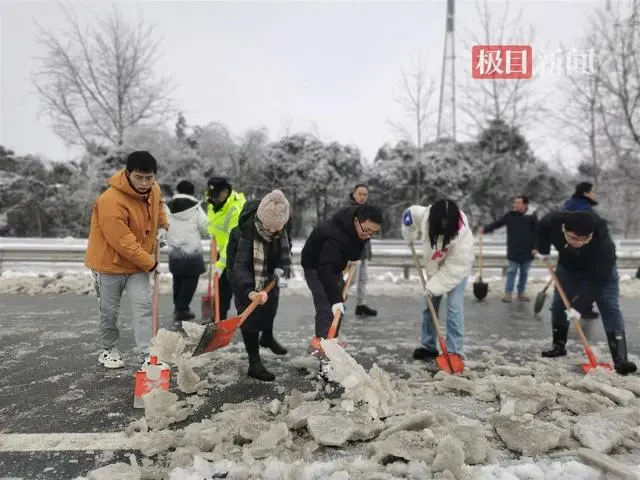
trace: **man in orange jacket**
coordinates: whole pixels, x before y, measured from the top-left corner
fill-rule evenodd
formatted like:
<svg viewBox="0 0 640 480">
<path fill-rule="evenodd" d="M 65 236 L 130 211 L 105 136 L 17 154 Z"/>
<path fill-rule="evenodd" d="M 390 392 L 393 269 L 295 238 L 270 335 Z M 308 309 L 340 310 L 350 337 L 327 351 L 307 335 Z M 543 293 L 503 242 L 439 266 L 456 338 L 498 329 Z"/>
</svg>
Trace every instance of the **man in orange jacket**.
<svg viewBox="0 0 640 480">
<path fill-rule="evenodd" d="M 109 188 L 99 196 L 93 208 L 85 264 L 93 273 L 95 286 L 99 301 L 100 319 L 99 326 L 101 346 L 103 350 L 97 361 L 106 368 L 123 368 L 124 363 L 116 344 L 120 334 L 117 325 L 122 295 L 125 289 L 132 302 L 134 334 L 137 348 L 141 363 L 145 361 L 149 353 L 149 345 L 152 333 L 152 303 L 149 274 L 157 268 L 155 257 L 156 241 L 164 244 L 169 226 L 159 185 L 154 181 L 157 170 L 157 160 L 147 151 L 134 151 L 127 158 L 126 168 L 116 173 L 108 180 Z"/>
</svg>

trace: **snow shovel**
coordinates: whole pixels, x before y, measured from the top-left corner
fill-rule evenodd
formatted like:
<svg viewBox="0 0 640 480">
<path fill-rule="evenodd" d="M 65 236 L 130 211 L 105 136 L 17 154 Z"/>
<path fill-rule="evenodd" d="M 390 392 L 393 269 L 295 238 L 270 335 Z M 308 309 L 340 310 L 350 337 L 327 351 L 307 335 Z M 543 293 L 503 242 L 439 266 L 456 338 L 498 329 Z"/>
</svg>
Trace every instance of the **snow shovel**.
<svg viewBox="0 0 640 480">
<path fill-rule="evenodd" d="M 231 342 L 236 331 L 260 304 L 260 299 L 257 295 L 241 315 L 216 322 L 210 323 L 206 325 L 199 342 L 193 352 L 192 356 L 196 356 L 213 351 L 226 346 Z M 275 286 L 278 279 L 272 279 L 262 292 L 269 293 Z"/>
<path fill-rule="evenodd" d="M 342 315 L 339 311 L 334 314 L 333 320 L 328 332 L 327 339 L 331 339 L 336 338 L 338 329 L 342 316 Z M 342 294 L 343 302 L 347 300 L 348 292 L 355 270 L 355 264 L 350 264 L 348 270 L 347 277 L 345 281 Z"/>
<path fill-rule="evenodd" d="M 134 408 L 144 408 L 144 401 L 142 397 L 154 389 L 160 388 L 165 391 L 169 391 L 171 372 L 169 365 L 159 361 L 156 355 L 151 355 L 149 359 L 149 364 L 142 365 L 135 375 L 134 398 Z M 155 337 L 159 328 L 159 322 L 158 318 L 159 310 L 159 253 L 160 245 L 156 243 L 156 258 L 157 265 L 153 274 L 154 280 L 152 298 L 152 337 Z"/>
<path fill-rule="evenodd" d="M 586 354 L 590 363 L 582 363 L 580 366 L 583 372 L 587 373 L 591 370 L 598 367 L 604 368 L 609 370 L 613 370 L 610 364 L 605 362 L 601 363 L 598 363 L 596 357 L 589 344 L 584 333 L 579 320 L 575 320 L 574 324 L 584 348 Z M 567 310 L 571 309 L 571 304 L 564 290 L 560 284 L 553 268 L 547 260 L 546 265 L 551 275 L 556 288 Z"/>
<path fill-rule="evenodd" d="M 482 233 L 479 233 L 479 273 L 478 277 L 476 281 L 473 285 L 473 291 L 474 295 L 479 302 L 485 299 L 488 293 L 488 284 L 485 282 L 483 282 L 482 274 L 483 264 L 483 246 Z"/>
<path fill-rule="evenodd" d="M 347 277 L 344 283 L 342 293 L 343 301 L 347 300 L 349 288 L 356 269 L 356 264 L 351 264 L 345 269 L 347 272 Z M 336 338 L 338 329 L 341 321 L 342 316 L 338 310 L 334 316 L 327 335 L 327 339 Z M 314 337 L 309 347 L 309 351 L 312 356 L 320 356 L 324 354 L 320 341 L 318 337 Z M 338 342 L 339 345 L 344 348 L 347 344 L 344 342 Z"/>
<path fill-rule="evenodd" d="M 220 319 L 219 296 L 219 275 L 214 273 L 215 262 L 217 261 L 217 248 L 215 240 L 212 236 L 210 248 L 210 263 L 208 287 L 207 294 L 202 296 L 201 297 L 201 305 L 202 319 L 209 321 L 215 320 L 217 323 Z"/>
<path fill-rule="evenodd" d="M 446 344 L 446 342 L 441 333 L 437 314 L 433 305 L 431 298 L 427 296 L 427 303 L 431 314 L 433 326 L 436 333 L 442 354 L 437 356 L 436 363 L 440 369 L 452 374 L 460 374 L 464 369 L 464 363 L 462 358 L 456 354 L 449 354 Z M 415 264 L 419 274 L 423 290 L 426 290 L 426 281 L 417 255 L 413 243 L 409 244 Z"/>
<path fill-rule="evenodd" d="M 536 296 L 534 304 L 534 313 L 539 314 L 543 307 L 547 297 L 546 293 L 549 288 L 553 282 L 553 279 L 550 279 L 546 286 Z"/>
</svg>

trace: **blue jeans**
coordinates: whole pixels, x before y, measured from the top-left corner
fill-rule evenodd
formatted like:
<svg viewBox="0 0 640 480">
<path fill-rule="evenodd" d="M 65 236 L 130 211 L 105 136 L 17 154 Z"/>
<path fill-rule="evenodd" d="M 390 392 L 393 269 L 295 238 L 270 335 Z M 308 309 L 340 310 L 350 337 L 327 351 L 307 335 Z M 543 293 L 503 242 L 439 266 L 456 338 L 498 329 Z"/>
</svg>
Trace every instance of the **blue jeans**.
<svg viewBox="0 0 640 480">
<path fill-rule="evenodd" d="M 516 262 L 509 260 L 508 263 L 507 275 L 506 280 L 505 293 L 512 294 L 514 290 L 515 280 L 518 270 L 520 270 L 519 279 L 517 289 L 519 295 L 524 294 L 528 278 L 528 274 L 532 261 L 520 262 Z"/>
<path fill-rule="evenodd" d="M 446 332 L 446 342 L 449 353 L 455 353 L 464 357 L 463 345 L 464 337 L 464 293 L 468 278 L 465 277 L 455 288 L 447 293 Z M 435 334 L 432 323 L 432 317 L 427 305 L 423 313 L 423 317 L 421 337 L 421 342 L 422 346 L 430 350 L 437 350 Z M 438 313 L 442 296 L 432 298 L 435 311 Z"/>
<path fill-rule="evenodd" d="M 601 295 L 595 300 L 601 315 L 603 325 L 605 332 L 609 332 L 624 331 L 624 320 L 619 305 L 619 279 L 616 265 L 614 265 L 608 282 Z M 570 271 L 558 265 L 556 269 L 556 274 L 561 285 L 570 301 L 580 292 L 580 288 L 588 279 L 588 274 Z M 567 317 L 565 312 L 566 308 L 557 290 L 555 290 L 551 307 L 552 325 L 555 328 L 567 326 Z"/>
</svg>

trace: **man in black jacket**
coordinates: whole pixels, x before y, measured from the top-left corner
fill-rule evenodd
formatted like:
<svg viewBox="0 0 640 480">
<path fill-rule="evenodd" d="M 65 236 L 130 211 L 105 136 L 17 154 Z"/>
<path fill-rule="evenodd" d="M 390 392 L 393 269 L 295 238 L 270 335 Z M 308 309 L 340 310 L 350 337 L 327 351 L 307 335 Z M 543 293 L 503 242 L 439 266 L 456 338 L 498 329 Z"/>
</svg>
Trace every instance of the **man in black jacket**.
<svg viewBox="0 0 640 480">
<path fill-rule="evenodd" d="M 312 341 L 312 349 L 320 350 L 320 338 L 326 338 L 334 315 L 338 312 L 344 315 L 344 306 L 341 289 L 342 272 L 350 261 L 355 262 L 360 260 L 366 244 L 370 238 L 378 233 L 382 222 L 382 211 L 373 205 L 363 204 L 342 208 L 330 219 L 316 226 L 307 239 L 301 253 L 301 264 L 304 270 L 305 279 L 311 291 L 316 312 L 315 317 L 315 336 Z"/>
<path fill-rule="evenodd" d="M 277 312 L 279 297 L 278 285 L 268 294 L 261 292 L 276 275 L 279 268 L 283 273 L 291 268 L 291 252 L 289 237 L 285 231 L 285 227 L 289 219 L 289 203 L 281 191 L 275 190 L 268 194 L 259 202 L 254 201 L 245 203 L 239 219 L 238 225 L 231 233 L 227 248 L 227 267 L 237 311 L 243 312 L 256 296 L 260 296 L 260 305 L 248 318 L 240 328 L 249 360 L 248 376 L 264 381 L 272 381 L 276 378 L 262 363 L 259 350 L 260 346 L 268 348 L 277 355 L 287 355 L 287 350 L 275 340 L 273 333 L 273 324 Z"/>
<path fill-rule="evenodd" d="M 519 279 L 517 288 L 518 292 L 518 300 L 523 301 L 529 300 L 525 293 L 529 270 L 533 259 L 532 251 L 534 246 L 538 221 L 536 214 L 529 209 L 529 198 L 522 195 L 515 198 L 512 211 L 508 212 L 500 219 L 480 229 L 480 233 L 489 233 L 503 226 L 507 226 L 507 249 L 508 269 L 503 302 L 511 303 L 515 284 L 516 274 L 520 271 Z"/>
<path fill-rule="evenodd" d="M 592 212 L 574 212 L 561 211 L 550 213 L 541 220 L 538 230 L 537 251 L 543 259 L 548 258 L 552 244 L 559 253 L 558 265 L 555 272 L 571 303 L 571 308 L 566 309 L 557 290 L 555 291 L 551 308 L 552 318 L 553 345 L 550 350 L 542 352 L 543 357 L 556 357 L 566 355 L 566 344 L 570 321 L 580 320 L 582 314 L 590 310 L 592 302 L 596 302 L 600 312 L 609 347 L 616 371 L 624 375 L 637 371 L 636 364 L 628 360 L 624 321 L 619 305 L 619 281 L 616 263 L 616 251 L 605 221 Z"/>
</svg>

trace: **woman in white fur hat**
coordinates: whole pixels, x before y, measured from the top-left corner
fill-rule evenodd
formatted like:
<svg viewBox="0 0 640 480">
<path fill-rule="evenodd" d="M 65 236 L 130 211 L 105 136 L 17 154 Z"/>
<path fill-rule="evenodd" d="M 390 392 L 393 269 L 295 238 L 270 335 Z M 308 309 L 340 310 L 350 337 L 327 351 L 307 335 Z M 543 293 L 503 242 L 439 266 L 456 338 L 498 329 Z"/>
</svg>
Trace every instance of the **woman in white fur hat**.
<svg viewBox="0 0 640 480">
<path fill-rule="evenodd" d="M 242 312 L 258 294 L 262 297 L 260 306 L 250 315 L 241 328 L 243 339 L 249 358 L 248 376 L 264 381 L 272 381 L 276 378 L 262 363 L 259 350 L 261 346 L 270 349 L 275 355 L 285 355 L 288 351 L 274 339 L 273 332 L 273 323 L 277 312 L 279 297 L 279 289 L 277 285 L 268 295 L 261 292 L 280 268 L 283 273 L 291 269 L 291 253 L 288 234 L 284 231 L 289 219 L 290 205 L 281 190 L 273 190 L 260 201 L 251 201 L 246 203 L 240 216 L 238 226 L 232 231 L 227 248 L 227 266 L 233 290 L 237 311 Z"/>
</svg>

